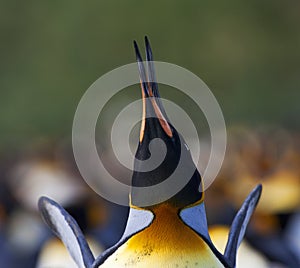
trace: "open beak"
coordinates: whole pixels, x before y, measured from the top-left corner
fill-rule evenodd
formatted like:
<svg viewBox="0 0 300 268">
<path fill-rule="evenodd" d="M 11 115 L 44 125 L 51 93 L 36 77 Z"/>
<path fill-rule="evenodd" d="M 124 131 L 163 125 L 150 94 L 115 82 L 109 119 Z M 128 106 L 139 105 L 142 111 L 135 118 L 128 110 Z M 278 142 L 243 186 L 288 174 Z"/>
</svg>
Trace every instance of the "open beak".
<svg viewBox="0 0 300 268">
<path fill-rule="evenodd" d="M 145 37 L 146 51 L 146 61 L 148 73 L 146 70 L 136 41 L 134 41 L 134 45 L 140 78 L 140 83 L 142 92 L 143 108 L 142 122 L 140 132 L 140 142 L 142 142 L 144 137 L 147 120 L 148 118 L 153 117 L 153 112 L 159 123 L 164 132 L 172 139 L 173 134 L 170 126 L 164 109 L 161 102 L 158 90 L 158 86 L 156 81 L 154 67 L 152 52 L 149 41 L 147 37 Z"/>
</svg>

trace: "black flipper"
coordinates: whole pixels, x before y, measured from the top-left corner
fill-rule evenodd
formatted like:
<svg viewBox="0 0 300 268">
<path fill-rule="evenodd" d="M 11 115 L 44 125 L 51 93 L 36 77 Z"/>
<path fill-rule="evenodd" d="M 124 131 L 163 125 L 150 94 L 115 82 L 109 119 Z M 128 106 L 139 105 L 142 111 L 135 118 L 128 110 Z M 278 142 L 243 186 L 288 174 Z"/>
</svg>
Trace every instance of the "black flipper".
<svg viewBox="0 0 300 268">
<path fill-rule="evenodd" d="M 262 185 L 257 185 L 248 196 L 240 209 L 234 219 L 229 233 L 228 240 L 225 250 L 224 256 L 227 261 L 231 267 L 235 267 L 236 263 L 236 257 L 238 248 L 245 234 L 246 228 L 253 213 L 261 195 L 262 189 Z"/>
<path fill-rule="evenodd" d="M 77 265 L 81 268 L 91 268 L 95 259 L 90 249 L 88 244 L 85 239 L 80 228 L 72 216 L 58 204 L 54 201 L 46 197 L 41 197 L 38 202 L 38 206 L 44 220 L 54 233 L 60 238 L 67 248 L 70 254 Z"/>
</svg>

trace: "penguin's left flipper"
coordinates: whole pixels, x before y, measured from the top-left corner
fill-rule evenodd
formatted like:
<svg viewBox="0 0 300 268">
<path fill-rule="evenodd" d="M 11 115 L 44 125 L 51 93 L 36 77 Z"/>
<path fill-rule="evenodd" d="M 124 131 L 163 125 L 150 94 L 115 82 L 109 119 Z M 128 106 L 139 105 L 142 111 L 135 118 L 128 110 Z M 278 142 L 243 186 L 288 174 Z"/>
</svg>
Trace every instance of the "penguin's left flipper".
<svg viewBox="0 0 300 268">
<path fill-rule="evenodd" d="M 91 267 L 95 259 L 88 245 L 80 228 L 72 216 L 58 204 L 54 201 L 46 197 L 41 197 L 38 202 L 38 206 L 44 220 L 51 229 L 62 241 L 64 243 L 73 259 L 78 266 L 78 267 L 85 268 Z"/>
<path fill-rule="evenodd" d="M 124 232 L 122 236 L 118 242 L 113 246 L 104 251 L 103 253 L 98 256 L 92 266 L 92 268 L 96 268 L 103 264 L 107 258 L 113 254 L 118 248 L 128 241 L 132 236 L 146 228 L 151 224 L 154 219 L 154 216 L 152 212 L 144 210 L 136 209 L 131 207 L 129 213 L 126 227 Z"/>
<path fill-rule="evenodd" d="M 252 191 L 248 196 L 240 209 L 234 219 L 231 226 L 228 238 L 228 241 L 225 250 L 224 256 L 228 262 L 231 267 L 235 267 L 236 263 L 236 258 L 237 250 L 245 234 L 246 229 L 250 219 L 255 209 L 261 195 L 262 189 L 262 184 L 258 184 Z"/>
</svg>

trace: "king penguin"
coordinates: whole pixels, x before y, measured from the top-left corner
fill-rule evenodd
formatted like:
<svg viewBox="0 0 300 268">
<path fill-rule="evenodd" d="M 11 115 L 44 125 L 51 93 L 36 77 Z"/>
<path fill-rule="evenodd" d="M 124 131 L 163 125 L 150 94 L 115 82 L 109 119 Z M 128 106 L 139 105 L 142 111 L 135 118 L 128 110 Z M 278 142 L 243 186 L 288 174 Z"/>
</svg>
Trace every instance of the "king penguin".
<svg viewBox="0 0 300 268">
<path fill-rule="evenodd" d="M 262 188 L 259 184 L 247 197 L 234 219 L 228 237 L 228 241 L 223 255 L 214 246 L 209 236 L 204 203 L 204 195 L 202 179 L 192 159 L 189 148 L 183 138 L 169 121 L 158 92 L 158 86 L 155 78 L 153 57 L 149 41 L 145 36 L 147 67 L 146 69 L 136 42 L 134 44 L 141 84 L 143 105 L 143 113 L 139 140 L 132 179 L 132 190 L 130 194 L 130 209 L 126 227 L 124 233 L 118 242 L 95 259 L 79 227 L 73 218 L 56 202 L 46 197 L 41 197 L 39 201 L 39 208 L 45 221 L 55 233 L 65 244 L 74 260 L 79 267 L 110 267 L 190 267 L 217 268 L 221 267 L 234 268 L 236 264 L 236 258 L 237 250 L 244 236 L 247 225 L 260 197 Z M 177 170 L 180 161 L 179 174 L 187 183 L 176 193 L 172 197 L 165 198 L 164 193 L 170 189 L 161 187 L 159 192 L 162 196 L 161 201 L 157 199 L 157 194 L 150 186 L 162 184 Z M 152 170 L 147 170 L 148 160 L 159 153 L 164 150 L 165 156 L 160 165 Z M 150 187 L 146 195 L 138 189 L 142 187 Z M 188 178 L 184 178 L 185 174 L 191 174 Z M 159 140 L 163 142 L 152 142 Z M 154 202 L 150 202 L 153 198 Z"/>
</svg>

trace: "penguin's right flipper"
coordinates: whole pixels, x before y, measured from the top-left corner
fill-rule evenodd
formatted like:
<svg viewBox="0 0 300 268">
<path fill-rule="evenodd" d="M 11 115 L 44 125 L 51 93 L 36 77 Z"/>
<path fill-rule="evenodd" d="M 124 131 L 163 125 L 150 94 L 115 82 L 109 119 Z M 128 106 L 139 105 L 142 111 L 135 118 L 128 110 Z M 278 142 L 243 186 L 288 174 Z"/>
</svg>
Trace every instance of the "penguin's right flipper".
<svg viewBox="0 0 300 268">
<path fill-rule="evenodd" d="M 136 209 L 131 207 L 130 209 L 126 227 L 124 233 L 119 241 L 113 246 L 104 251 L 101 255 L 97 257 L 92 266 L 92 268 L 96 268 L 103 264 L 107 258 L 111 256 L 116 250 L 128 241 L 131 237 L 149 226 L 152 222 L 154 218 L 154 216 L 152 212 L 145 210 Z"/>
<path fill-rule="evenodd" d="M 41 197 L 38 202 L 38 206 L 44 220 L 51 229 L 62 241 L 64 243 L 73 259 L 80 268 L 90 268 L 92 265 L 95 259 L 78 225 L 72 216 L 67 212 L 58 204 L 54 201 L 46 197 Z"/>
<path fill-rule="evenodd" d="M 224 256 L 227 261 L 231 267 L 235 267 L 237 250 L 245 234 L 246 228 L 253 213 L 255 209 L 262 192 L 262 184 L 257 185 L 248 196 L 232 222 L 232 225 L 230 229 L 228 240 L 225 250 Z"/>
</svg>

